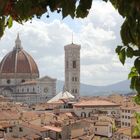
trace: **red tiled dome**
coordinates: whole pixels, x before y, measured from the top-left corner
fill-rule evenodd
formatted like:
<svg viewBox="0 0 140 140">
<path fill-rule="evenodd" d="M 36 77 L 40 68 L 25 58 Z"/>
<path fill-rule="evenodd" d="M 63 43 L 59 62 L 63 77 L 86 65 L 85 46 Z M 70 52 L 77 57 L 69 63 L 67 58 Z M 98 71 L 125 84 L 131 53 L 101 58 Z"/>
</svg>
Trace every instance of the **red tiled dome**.
<svg viewBox="0 0 140 140">
<path fill-rule="evenodd" d="M 13 77 L 16 77 L 14 76 L 19 74 L 21 74 L 19 75 L 25 76 L 25 75 L 29 77 L 30 75 L 30 78 L 37 78 L 39 77 L 39 73 L 37 65 L 34 60 L 27 52 L 23 50 L 21 46 L 21 42 L 19 38 L 19 35 L 16 40 L 16 45 L 13 50 L 14 51 L 9 52 L 2 60 L 0 64 L 0 73 L 1 75 L 5 74 L 3 75 L 9 74 Z"/>
</svg>

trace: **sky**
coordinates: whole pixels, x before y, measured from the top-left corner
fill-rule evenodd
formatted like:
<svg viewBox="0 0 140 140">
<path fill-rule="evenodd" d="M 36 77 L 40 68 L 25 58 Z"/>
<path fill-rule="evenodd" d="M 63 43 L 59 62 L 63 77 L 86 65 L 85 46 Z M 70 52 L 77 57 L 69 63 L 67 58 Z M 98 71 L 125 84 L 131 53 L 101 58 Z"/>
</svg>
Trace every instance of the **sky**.
<svg viewBox="0 0 140 140">
<path fill-rule="evenodd" d="M 34 19 L 22 25 L 15 22 L 13 23 L 13 27 L 10 29 L 6 29 L 4 36 L 0 39 L 0 49 L 1 47 L 0 56 L 0 60 L 10 51 L 12 50 L 15 44 L 15 40 L 17 36 L 17 33 L 19 33 L 23 48 L 33 57 L 37 64 L 40 72 L 40 76 L 44 76 L 47 75 L 51 77 L 55 78 L 59 80 L 64 80 L 64 46 L 72 43 L 72 33 L 73 35 L 73 43 L 81 45 L 81 82 L 86 84 L 97 85 L 107 85 L 119 82 L 119 81 L 126 80 L 132 64 L 130 60 L 126 62 L 125 66 L 122 65 L 118 59 L 118 57 L 115 53 L 115 49 L 117 45 L 121 44 L 120 33 L 120 27 L 124 20 L 112 6 L 109 2 L 107 3 L 98 0 L 94 0 L 91 9 L 87 18 L 83 19 L 74 19 L 74 20 L 69 17 L 62 19 L 62 16 L 56 13 L 50 13 L 50 18 L 46 18 L 46 15 L 43 15 L 41 19 Z"/>
</svg>

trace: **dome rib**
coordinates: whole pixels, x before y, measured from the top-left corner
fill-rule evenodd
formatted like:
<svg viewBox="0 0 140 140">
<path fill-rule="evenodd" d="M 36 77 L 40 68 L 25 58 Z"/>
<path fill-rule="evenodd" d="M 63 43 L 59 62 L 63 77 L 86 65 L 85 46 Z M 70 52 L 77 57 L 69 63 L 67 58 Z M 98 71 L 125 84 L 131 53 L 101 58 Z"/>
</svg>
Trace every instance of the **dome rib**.
<svg viewBox="0 0 140 140">
<path fill-rule="evenodd" d="M 0 73 L 2 73 L 3 66 L 7 57 L 10 53 L 11 53 L 13 52 L 9 52 L 2 60 L 0 64 Z"/>
<path fill-rule="evenodd" d="M 30 68 L 30 72 L 32 73 L 32 67 L 28 56 L 30 56 L 25 52 L 27 51 L 23 51 L 26 58 L 27 58 Z"/>
<path fill-rule="evenodd" d="M 17 52 L 16 52 L 16 56 L 15 56 L 15 75 L 17 71 Z M 16 50 L 17 51 L 17 50 Z"/>
</svg>

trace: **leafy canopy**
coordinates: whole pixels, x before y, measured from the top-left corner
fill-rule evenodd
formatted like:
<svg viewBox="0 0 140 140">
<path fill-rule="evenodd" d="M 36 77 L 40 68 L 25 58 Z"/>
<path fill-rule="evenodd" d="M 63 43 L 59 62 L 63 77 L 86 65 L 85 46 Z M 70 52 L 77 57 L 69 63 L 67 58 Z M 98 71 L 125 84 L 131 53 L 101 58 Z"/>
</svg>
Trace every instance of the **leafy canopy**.
<svg viewBox="0 0 140 140">
<path fill-rule="evenodd" d="M 43 14 L 47 12 L 48 13 L 47 17 L 49 17 L 49 12 L 54 12 L 61 13 L 63 18 L 67 17 L 68 15 L 72 17 L 73 18 L 85 18 L 88 14 L 91 7 L 92 3 L 93 0 L 35 0 L 37 1 L 31 0 L 0 0 L 0 36 L 1 38 L 7 26 L 8 28 L 12 27 L 13 20 L 16 21 L 21 24 L 35 17 L 40 18 Z M 124 65 L 125 63 L 126 58 L 135 58 L 134 63 L 134 65 L 131 70 L 128 76 L 129 79 L 131 79 L 131 85 L 130 87 L 138 92 L 138 94 L 135 98 L 136 103 L 140 104 L 140 2 L 139 0 L 101 0 L 106 2 L 110 1 L 119 13 L 124 19 L 124 21 L 121 27 L 121 29 L 120 33 L 122 41 L 122 45 L 118 45 L 116 49 L 116 53 L 117 53 L 122 64 Z"/>
</svg>

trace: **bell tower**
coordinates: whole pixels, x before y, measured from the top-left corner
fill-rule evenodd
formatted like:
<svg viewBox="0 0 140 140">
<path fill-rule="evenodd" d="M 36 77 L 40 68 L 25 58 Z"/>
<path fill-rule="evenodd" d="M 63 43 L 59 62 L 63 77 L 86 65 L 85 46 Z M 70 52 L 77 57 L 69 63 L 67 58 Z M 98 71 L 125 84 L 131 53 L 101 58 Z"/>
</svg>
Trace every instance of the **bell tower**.
<svg viewBox="0 0 140 140">
<path fill-rule="evenodd" d="M 64 45 L 65 53 L 65 86 L 66 90 L 70 92 L 71 94 L 75 96 L 76 100 L 78 100 L 80 96 L 80 52 L 81 46 L 73 43 L 65 46 Z"/>
</svg>

